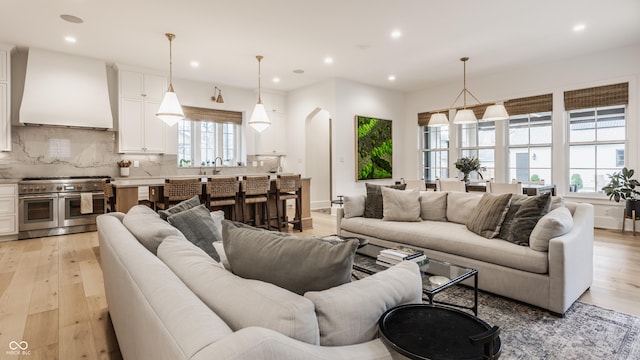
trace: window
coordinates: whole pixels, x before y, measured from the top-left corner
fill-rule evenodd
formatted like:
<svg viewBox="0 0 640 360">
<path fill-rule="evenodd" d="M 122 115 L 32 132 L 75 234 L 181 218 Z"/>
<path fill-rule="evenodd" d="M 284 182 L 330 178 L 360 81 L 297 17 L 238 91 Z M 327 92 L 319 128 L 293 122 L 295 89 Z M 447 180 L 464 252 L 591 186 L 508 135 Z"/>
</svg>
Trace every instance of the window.
<svg viewBox="0 0 640 360">
<path fill-rule="evenodd" d="M 551 182 L 552 156 L 551 147 L 552 137 L 551 112 L 544 112 L 513 116 L 509 117 L 508 128 L 508 165 L 509 179 L 516 179 L 522 181 L 537 181 L 544 180 L 547 182 Z"/>
<path fill-rule="evenodd" d="M 487 180 L 495 177 L 495 138 L 496 130 L 494 121 L 480 121 L 475 123 L 458 125 L 460 137 L 460 157 L 478 157 L 481 165 L 487 169 L 482 172 L 482 177 Z M 477 174 L 473 173 L 469 176 L 472 178 L 478 178 Z"/>
<path fill-rule="evenodd" d="M 449 132 L 448 127 L 433 127 L 423 126 L 423 148 L 422 152 L 423 176 L 425 180 L 435 180 L 436 177 L 443 178 L 449 177 L 448 165 L 449 161 Z"/>
<path fill-rule="evenodd" d="M 236 165 L 240 160 L 239 150 L 240 146 L 240 125 L 232 123 L 220 123 L 209 121 L 195 121 L 186 119 L 178 123 L 178 166 L 213 166 L 216 158 L 221 156 L 223 165 L 228 166 Z"/>
<path fill-rule="evenodd" d="M 602 187 L 608 183 L 608 175 L 620 170 L 624 165 L 624 160 L 626 136 L 626 105 L 600 107 L 585 109 L 581 109 L 569 111 L 569 132 L 570 180 L 574 190 L 581 192 L 602 193 Z"/>
</svg>

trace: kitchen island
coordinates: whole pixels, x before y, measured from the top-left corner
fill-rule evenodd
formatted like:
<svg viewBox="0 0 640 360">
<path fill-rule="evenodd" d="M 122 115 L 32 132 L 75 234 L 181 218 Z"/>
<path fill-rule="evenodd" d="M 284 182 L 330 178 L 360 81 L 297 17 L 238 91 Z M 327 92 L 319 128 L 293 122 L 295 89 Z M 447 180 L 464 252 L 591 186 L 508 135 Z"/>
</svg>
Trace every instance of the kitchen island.
<svg viewBox="0 0 640 360">
<path fill-rule="evenodd" d="M 140 200 L 148 200 L 152 203 L 164 200 L 162 197 L 165 178 L 160 177 L 146 178 L 117 178 L 111 182 L 114 188 L 115 206 L 115 210 L 126 213 L 132 207 L 139 204 Z M 313 222 L 311 217 L 310 202 L 310 186 L 311 178 L 301 178 L 301 205 L 302 229 L 304 230 L 313 228 Z M 272 183 L 272 189 L 278 174 L 267 174 L 218 175 L 201 176 L 203 175 L 183 176 L 173 176 L 169 178 L 195 178 L 200 177 L 204 185 L 208 177 L 237 176 L 240 178 L 245 175 L 270 175 Z M 272 214 L 275 214 L 275 197 L 270 197 L 269 203 L 270 209 L 273 209 Z M 238 204 L 240 208 L 242 204 Z"/>
</svg>

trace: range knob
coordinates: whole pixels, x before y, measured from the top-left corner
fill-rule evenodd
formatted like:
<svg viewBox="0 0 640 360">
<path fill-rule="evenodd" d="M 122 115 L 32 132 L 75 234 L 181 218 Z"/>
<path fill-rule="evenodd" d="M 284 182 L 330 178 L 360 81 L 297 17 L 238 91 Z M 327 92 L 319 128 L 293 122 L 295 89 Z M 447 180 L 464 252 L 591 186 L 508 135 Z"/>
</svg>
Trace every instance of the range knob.
<svg viewBox="0 0 640 360">
<path fill-rule="evenodd" d="M 29 191 L 32 192 L 34 191 L 34 187 L 29 187 Z"/>
<path fill-rule="evenodd" d="M 78 185 L 77 188 L 79 190 L 83 189 L 82 188 L 82 185 Z"/>
<path fill-rule="evenodd" d="M 57 186 L 56 189 L 57 191 L 61 191 L 62 190 L 62 186 Z"/>
</svg>

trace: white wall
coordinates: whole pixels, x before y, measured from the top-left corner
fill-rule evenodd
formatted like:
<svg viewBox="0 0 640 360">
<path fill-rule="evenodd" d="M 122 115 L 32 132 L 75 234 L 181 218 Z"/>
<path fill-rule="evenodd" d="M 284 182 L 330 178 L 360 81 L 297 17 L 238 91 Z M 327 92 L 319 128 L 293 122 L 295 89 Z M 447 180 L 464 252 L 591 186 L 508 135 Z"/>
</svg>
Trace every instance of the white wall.
<svg viewBox="0 0 640 360">
<path fill-rule="evenodd" d="M 640 71 L 640 44 L 547 63 L 541 63 L 525 68 L 506 69 L 501 72 L 475 78 L 472 72 L 467 74 L 467 86 L 481 101 L 488 102 L 549 93 L 553 93 L 553 130 L 554 142 L 553 151 L 554 165 L 552 182 L 557 185 L 559 194 L 573 197 L 578 195 L 567 194 L 568 183 L 567 150 L 563 145 L 565 137 L 563 95 L 564 91 L 629 81 L 630 86 L 628 116 L 628 138 L 626 156 L 626 165 L 635 169 L 639 168 L 638 143 L 640 137 L 638 96 L 640 89 L 638 78 Z M 407 121 L 404 137 L 417 139 L 412 144 L 404 147 L 405 158 L 403 166 L 407 169 L 420 166 L 417 148 L 420 148 L 416 113 L 446 108 L 461 89 L 461 81 L 454 81 L 409 94 L 407 98 L 405 117 Z M 592 202 L 596 207 L 596 226 L 603 227 L 620 228 L 622 213 L 620 204 L 599 198 L 579 197 L 574 200 Z M 455 163 L 456 156 L 453 152 L 449 158 Z"/>
</svg>

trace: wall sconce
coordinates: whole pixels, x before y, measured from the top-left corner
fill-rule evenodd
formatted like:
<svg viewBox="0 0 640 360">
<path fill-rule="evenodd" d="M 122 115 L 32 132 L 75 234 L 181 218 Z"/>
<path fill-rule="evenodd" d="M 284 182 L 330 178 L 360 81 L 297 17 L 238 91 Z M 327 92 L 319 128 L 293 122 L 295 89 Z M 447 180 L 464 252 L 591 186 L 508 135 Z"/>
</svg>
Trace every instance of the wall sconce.
<svg viewBox="0 0 640 360">
<path fill-rule="evenodd" d="M 221 89 L 217 88 L 217 86 L 215 86 L 214 91 L 214 96 L 210 97 L 213 102 L 220 103 L 224 103 L 224 100 L 221 94 Z M 217 91 L 217 95 L 216 97 L 216 93 Z"/>
</svg>

